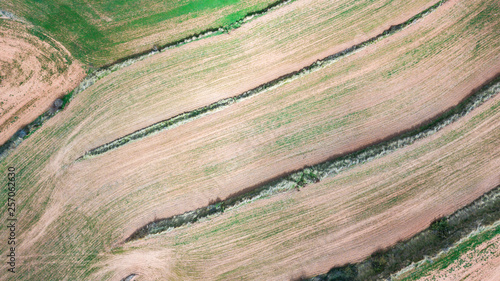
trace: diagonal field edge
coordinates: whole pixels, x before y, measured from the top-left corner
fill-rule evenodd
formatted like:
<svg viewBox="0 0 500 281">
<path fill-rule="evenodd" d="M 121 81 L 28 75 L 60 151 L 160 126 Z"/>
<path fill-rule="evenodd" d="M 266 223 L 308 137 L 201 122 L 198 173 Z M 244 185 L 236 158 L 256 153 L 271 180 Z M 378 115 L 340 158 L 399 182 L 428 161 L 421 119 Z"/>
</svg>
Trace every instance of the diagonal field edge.
<svg viewBox="0 0 500 281">
<path fill-rule="evenodd" d="M 167 50 L 185 45 L 192 42 L 229 32 L 238 28 L 247 23 L 272 11 L 276 10 L 297 0 L 279 0 L 272 3 L 260 10 L 248 13 L 239 20 L 224 26 L 208 29 L 164 45 L 119 59 L 112 63 L 103 66 L 87 75 L 80 84 L 69 93 L 62 98 L 63 104 L 60 109 L 54 112 L 49 110 L 39 116 L 33 121 L 19 130 L 8 140 L 0 146 L 0 162 L 4 159 L 22 142 L 42 126 L 46 121 L 50 119 L 63 109 L 72 100 L 74 96 L 82 92 L 94 84 L 99 80 L 113 72 L 122 69 L 156 54 Z M 11 13 L 0 10 L 0 16 L 5 15 L 14 15 Z"/>
<path fill-rule="evenodd" d="M 340 59 L 353 54 L 375 43 L 404 29 L 435 10 L 449 0 L 442 0 L 412 17 L 403 23 L 392 26 L 381 33 L 367 40 L 319 60 L 297 71 L 289 73 L 235 96 L 223 99 L 203 107 L 187 112 L 182 113 L 170 118 L 156 123 L 131 133 L 107 143 L 87 151 L 75 161 L 78 161 L 99 155 L 122 146 L 132 141 L 141 139 L 157 133 L 161 131 L 172 129 L 178 126 L 216 112 L 236 103 L 265 92 L 274 89 L 310 73 L 317 71 L 334 63 Z"/>
<path fill-rule="evenodd" d="M 434 220 L 428 228 L 403 241 L 399 241 L 395 245 L 374 253 L 364 260 L 357 263 L 334 267 L 326 273 L 305 279 L 300 279 L 306 281 L 351 280 L 361 280 L 365 281 L 374 280 L 390 280 L 398 275 L 399 272 L 407 266 L 410 268 L 416 264 L 428 261 L 428 257 L 436 255 L 442 252 L 447 253 L 463 239 L 475 232 L 481 231 L 482 225 L 490 225 L 490 227 L 496 223 L 500 222 L 500 185 L 481 196 L 469 204 L 459 209 L 450 215 Z M 365 268 L 372 268 L 371 272 Z M 344 279 L 336 279 L 334 278 L 344 277 Z M 414 254 L 408 255 L 409 251 Z M 375 264 L 377 269 L 373 270 Z"/>
<path fill-rule="evenodd" d="M 318 182 L 326 177 L 335 175 L 356 165 L 365 163 L 412 144 L 416 141 L 434 134 L 448 125 L 458 120 L 496 95 L 500 92 L 500 72 L 495 77 L 485 83 L 456 106 L 447 111 L 428 123 L 414 129 L 353 152 L 340 157 L 336 157 L 327 161 L 283 175 L 257 186 L 250 187 L 238 193 L 231 195 L 226 199 L 200 208 L 167 218 L 155 220 L 138 229 L 123 242 L 128 242 L 146 237 L 147 235 L 154 234 L 195 222 L 202 218 L 222 213 L 225 209 L 230 208 L 256 200 L 260 198 L 302 187 L 308 184 Z"/>
</svg>

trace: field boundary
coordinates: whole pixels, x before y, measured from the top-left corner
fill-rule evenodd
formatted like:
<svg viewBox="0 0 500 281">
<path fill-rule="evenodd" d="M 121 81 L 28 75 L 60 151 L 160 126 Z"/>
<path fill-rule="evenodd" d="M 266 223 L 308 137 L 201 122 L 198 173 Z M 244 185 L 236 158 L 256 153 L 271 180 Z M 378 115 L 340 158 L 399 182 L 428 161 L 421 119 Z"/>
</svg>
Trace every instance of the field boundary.
<svg viewBox="0 0 500 281">
<path fill-rule="evenodd" d="M 432 12 L 449 0 L 442 0 L 415 15 L 401 24 L 393 25 L 376 36 L 319 60 L 301 69 L 281 76 L 238 95 L 220 100 L 203 107 L 190 111 L 181 113 L 173 117 L 163 120 L 102 145 L 87 151 L 83 155 L 76 159 L 76 161 L 83 160 L 100 155 L 106 152 L 120 147 L 132 141 L 136 141 L 155 134 L 161 131 L 169 130 L 186 123 L 214 113 L 236 103 L 258 95 L 270 90 L 274 89 L 310 73 L 320 70 L 334 63 L 343 58 L 351 55 L 373 44 L 406 28 Z"/>
<path fill-rule="evenodd" d="M 0 19 L 9 20 L 15 21 L 23 23 L 28 23 L 25 20 L 21 18 L 10 12 L 2 10 L 0 10 Z"/>
<path fill-rule="evenodd" d="M 249 22 L 268 13 L 298 0 L 279 0 L 260 10 L 249 13 L 244 16 L 240 19 L 228 25 L 209 29 L 203 31 L 160 46 L 156 46 L 151 49 L 119 59 L 112 63 L 103 66 L 98 69 L 94 69 L 90 68 L 87 75 L 77 87 L 67 94 L 59 98 L 63 101 L 63 105 L 55 110 L 51 108 L 39 116 L 33 121 L 20 129 L 8 140 L 0 146 L 0 161 L 6 158 L 22 141 L 26 139 L 43 125 L 46 121 L 65 108 L 75 96 L 93 85 L 99 80 L 114 72 L 129 66 L 166 50 L 182 46 L 192 42 L 218 35 L 228 33 L 232 30 L 236 29 Z M 17 20 L 26 23 L 26 22 L 7 11 L 0 10 L 0 18 L 3 14 L 7 20 Z"/>
<path fill-rule="evenodd" d="M 223 213 L 226 209 L 235 207 L 265 197 L 275 194 L 301 188 L 309 184 L 318 182 L 327 177 L 335 175 L 356 165 L 365 163 L 412 144 L 416 141 L 434 134 L 467 114 L 500 92 L 500 73 L 493 78 L 489 80 L 463 100 L 457 106 L 453 107 L 434 119 L 428 122 L 395 136 L 391 136 L 377 143 L 343 155 L 332 156 L 332 158 L 324 162 L 292 172 L 286 173 L 261 184 L 247 188 L 235 194 L 231 195 L 225 200 L 218 200 L 198 209 L 174 216 L 153 221 L 138 229 L 125 239 L 125 243 L 143 238 L 149 235 L 159 233 L 196 222 L 203 218 Z"/>
<path fill-rule="evenodd" d="M 317 281 L 336 280 L 379 280 L 383 279 L 390 280 L 398 276 L 395 274 L 407 267 L 414 267 L 419 264 L 430 260 L 428 256 L 434 256 L 439 254 L 440 252 L 447 253 L 462 241 L 480 230 L 482 225 L 493 225 L 500 221 L 500 185 L 478 198 L 471 203 L 448 216 L 435 219 L 428 228 L 408 239 L 400 242 L 393 246 L 376 252 L 362 262 L 332 268 L 328 273 L 316 276 L 308 279 L 304 278 L 299 280 Z"/>
<path fill-rule="evenodd" d="M 488 241 L 500 234 L 500 219 L 494 223 L 486 226 L 480 225 L 477 228 L 454 244 L 449 248 L 444 249 L 434 256 L 430 257 L 426 256 L 421 260 L 413 263 L 394 274 L 393 274 L 386 280 L 415 280 L 419 279 L 419 275 L 423 274 L 425 271 L 424 267 L 435 264 L 445 265 L 447 267 L 452 264 L 452 260 L 445 261 L 443 260 L 451 255 L 455 255 L 458 253 L 463 253 L 460 248 L 464 248 L 470 250 L 467 246 L 476 248 L 480 244 Z M 412 270 L 416 271 L 411 272 Z"/>
</svg>

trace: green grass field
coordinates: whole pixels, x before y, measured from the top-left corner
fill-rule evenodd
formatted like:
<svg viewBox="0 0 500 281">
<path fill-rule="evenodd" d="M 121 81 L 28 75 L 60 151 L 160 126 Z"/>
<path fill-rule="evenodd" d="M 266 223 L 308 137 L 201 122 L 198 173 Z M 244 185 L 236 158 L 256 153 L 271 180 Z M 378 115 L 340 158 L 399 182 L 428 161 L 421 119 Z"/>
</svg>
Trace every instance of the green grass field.
<svg viewBox="0 0 500 281">
<path fill-rule="evenodd" d="M 150 50 L 155 46 L 161 46 L 205 30 L 226 26 L 241 19 L 248 14 L 262 9 L 275 1 L 269 0 L 254 0 L 250 1 L 228 0 L 205 1 L 201 0 L 163 1 L 127 0 L 87 1 L 61 0 L 49 1 L 27 0 L 15 1 L 9 0 L 0 2 L 0 9 L 9 10 L 41 28 L 66 46 L 75 57 L 83 62 L 99 66 L 146 50 Z"/>
</svg>

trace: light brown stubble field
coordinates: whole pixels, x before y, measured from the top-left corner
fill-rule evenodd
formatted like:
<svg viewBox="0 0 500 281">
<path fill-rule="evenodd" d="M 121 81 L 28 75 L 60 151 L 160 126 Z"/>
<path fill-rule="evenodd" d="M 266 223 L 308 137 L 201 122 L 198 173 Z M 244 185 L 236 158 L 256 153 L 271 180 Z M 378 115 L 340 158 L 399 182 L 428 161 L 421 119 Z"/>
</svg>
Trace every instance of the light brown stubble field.
<svg viewBox="0 0 500 281">
<path fill-rule="evenodd" d="M 33 29 L 25 24 L 0 18 L 0 144 L 4 143 L 18 130 L 35 119 L 49 108 L 54 100 L 64 95 L 76 87 L 84 75 L 82 65 L 71 57 L 68 51 L 59 43 L 49 38 L 43 40 L 29 32 Z"/>
<path fill-rule="evenodd" d="M 424 52 L 431 43 L 441 42 L 443 32 L 436 31 L 436 26 L 426 26 L 422 24 L 413 27 L 369 49 L 347 58 L 330 67 L 217 113 L 213 115 L 129 144 L 91 159 L 73 163 L 78 156 L 69 151 L 58 154 L 61 162 L 69 164 L 63 190 L 75 190 L 88 185 L 92 188 L 78 194 L 84 198 L 92 198 L 97 191 L 104 201 L 89 202 L 86 207 L 89 211 L 98 207 L 101 202 L 116 202 L 116 191 L 128 198 L 127 194 L 141 193 L 141 197 L 131 199 L 137 206 L 146 205 L 137 210 L 131 209 L 130 217 L 124 216 L 122 221 L 130 223 L 123 233 L 125 238 L 142 225 L 157 218 L 168 217 L 201 207 L 218 198 L 223 199 L 246 188 L 262 183 L 279 175 L 359 149 L 387 137 L 416 126 L 455 105 L 475 88 L 500 70 L 499 42 L 480 58 L 472 59 L 465 55 L 453 61 L 455 53 L 473 46 L 477 38 L 471 33 L 473 39 L 463 36 L 455 48 L 445 45 L 438 49 L 440 55 L 431 55 L 388 79 L 385 75 L 402 63 L 397 60 L 405 57 L 401 54 L 419 48 Z M 443 21 L 445 27 L 462 28 L 453 20 Z M 421 38 L 421 46 L 414 45 L 415 38 Z M 435 70 L 424 77 L 421 72 Z M 429 37 L 420 37 L 426 31 Z M 438 19 L 442 14 L 436 13 Z"/>
<path fill-rule="evenodd" d="M 411 237 L 428 226 L 436 218 L 448 215 L 500 184 L 500 177 L 497 172 L 500 168 L 500 96 L 496 96 L 470 114 L 434 135 L 396 152 L 304 188 L 252 202 L 205 221 L 123 245 L 113 254 L 103 254 L 102 270 L 96 276 L 112 271 L 115 279 L 133 273 L 139 274 L 139 280 L 149 280 L 166 276 L 174 279 L 191 280 L 251 280 L 262 278 L 268 280 L 287 280 L 304 276 L 311 276 L 327 272 L 331 267 L 361 261 L 375 251 L 392 245 L 397 241 Z M 139 256 L 150 256 L 140 260 Z"/>
<path fill-rule="evenodd" d="M 31 274 L 47 274 L 66 269 L 68 276 L 81 277 L 97 261 L 91 258 L 96 253 L 102 253 L 99 259 L 106 257 L 111 249 L 137 228 L 154 219 L 173 215 L 205 205 L 212 199 L 223 197 L 273 176 L 359 148 L 385 137 L 410 128 L 456 104 L 474 89 L 498 72 L 498 39 L 489 32 L 498 29 L 498 21 L 480 21 L 481 27 L 469 32 L 461 32 L 467 23 L 489 7 L 485 1 L 468 2 L 450 1 L 430 16 L 410 28 L 372 46 L 329 67 L 217 113 L 131 144 L 89 160 L 74 162 L 91 145 L 103 141 L 101 131 L 108 137 L 122 133 L 99 108 L 110 107 L 101 99 L 94 100 L 99 107 L 79 101 L 52 119 L 40 130 L 21 145 L 18 150 L 1 164 L 16 163 L 22 171 L 18 176 L 27 188 L 17 195 L 26 208 L 21 208 L 20 215 L 24 219 L 20 234 L 24 252 L 30 249 L 31 255 L 26 257 L 24 265 L 35 270 Z M 446 207 L 449 212 L 483 193 L 453 194 L 456 205 Z M 116 115 L 122 118 L 123 128 L 128 128 L 131 108 L 117 106 Z M 154 114 L 156 105 L 138 105 L 138 112 L 150 110 Z M 431 214 L 420 218 L 419 226 L 424 228 Z M 72 267 L 72 264 L 84 264 L 88 258 L 87 270 Z M 483 42 L 480 53 L 473 54 L 478 42 Z M 393 244 L 398 237 L 391 237 L 381 243 Z M 173 273 L 186 274 L 181 268 Z M 112 87 L 103 83 L 95 87 Z M 86 96 L 82 93 L 82 99 L 98 96 Z M 491 188 L 486 184 L 481 191 Z M 210 92 L 216 90 L 207 85 Z M 79 249 L 77 254 L 70 249 Z M 448 36 L 458 33 L 459 37 Z"/>
<path fill-rule="evenodd" d="M 183 112 L 190 111 L 227 97 L 231 97 L 288 73 L 302 68 L 317 60 L 361 42 L 380 33 L 391 26 L 402 22 L 431 5 L 435 1 L 407 1 L 395 8 L 390 4 L 373 13 L 374 8 L 390 1 L 386 0 L 367 5 L 365 1 L 354 5 L 349 1 L 340 1 L 333 4 L 329 1 L 300 1 L 295 2 L 265 16 L 257 19 L 227 35 L 222 35 L 210 38 L 167 51 L 114 73 L 98 82 L 88 91 L 81 93 L 69 108 L 68 115 L 78 116 L 78 123 L 85 122 L 79 131 L 74 132 L 77 146 L 71 149 L 79 157 L 86 151 L 162 120 L 167 119 Z M 340 16 L 339 13 L 354 7 L 359 8 Z"/>
</svg>

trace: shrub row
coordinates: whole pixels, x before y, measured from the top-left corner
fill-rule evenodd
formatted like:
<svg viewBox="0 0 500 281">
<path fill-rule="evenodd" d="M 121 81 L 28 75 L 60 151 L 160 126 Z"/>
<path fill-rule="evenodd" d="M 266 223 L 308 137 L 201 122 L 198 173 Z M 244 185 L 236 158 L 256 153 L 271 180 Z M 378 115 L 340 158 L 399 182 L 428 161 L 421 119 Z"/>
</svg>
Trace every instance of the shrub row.
<svg viewBox="0 0 500 281">
<path fill-rule="evenodd" d="M 433 256 L 448 248 L 461 239 L 467 236 L 481 225 L 488 225 L 500 220 L 500 185 L 462 209 L 447 217 L 437 219 L 425 230 L 407 240 L 398 243 L 394 246 L 384 250 L 377 251 L 364 261 L 354 264 L 349 264 L 339 267 L 334 267 L 327 273 L 306 280 L 314 281 L 349 280 L 374 280 L 387 279 L 392 274 L 410 265 L 426 258 L 426 256 Z"/>
<path fill-rule="evenodd" d="M 142 238 L 148 235 L 158 233 L 169 229 L 196 222 L 201 218 L 223 212 L 227 208 L 233 207 L 277 193 L 293 189 L 299 189 L 308 184 L 315 183 L 328 176 L 337 174 L 355 165 L 367 162 L 413 143 L 417 140 L 422 139 L 435 133 L 447 125 L 457 120 L 500 92 L 500 74 L 494 79 L 485 85 L 458 105 L 431 122 L 387 141 L 384 141 L 361 150 L 299 170 L 269 181 L 259 186 L 251 188 L 247 191 L 228 197 L 225 201 L 218 200 L 213 204 L 182 214 L 167 218 L 156 220 L 147 224 L 133 233 L 125 242 Z M 448 223 L 437 222 L 437 226 L 433 226 L 437 237 L 430 236 L 426 243 L 440 243 L 440 239 L 447 236 Z M 383 262 L 378 260 L 379 265 L 375 268 L 382 268 Z M 388 268 L 392 270 L 392 266 L 386 267 L 379 272 L 384 272 Z M 337 280 L 335 279 L 317 279 L 321 280 Z M 452 227 L 457 223 L 453 222 Z"/>
<path fill-rule="evenodd" d="M 111 150 L 119 147 L 133 140 L 137 140 L 156 133 L 160 131 L 171 129 L 180 124 L 186 122 L 199 118 L 205 114 L 209 114 L 229 105 L 278 87 L 310 73 L 321 69 L 333 63 L 343 57 L 347 56 L 368 46 L 409 26 L 419 19 L 433 11 L 448 0 L 442 0 L 401 24 L 390 27 L 378 35 L 358 44 L 319 60 L 299 70 L 284 75 L 256 87 L 236 96 L 220 100 L 209 105 L 189 112 L 185 112 L 168 119 L 139 130 L 115 140 L 87 151 L 84 155 L 77 159 L 80 160 L 93 156 L 99 155 Z M 258 12 L 244 18 L 241 23 L 257 15 L 261 15 L 269 10 L 262 12 Z M 286 1 L 281 1 L 269 9 L 273 9 L 290 2 L 290 0 Z"/>
</svg>

